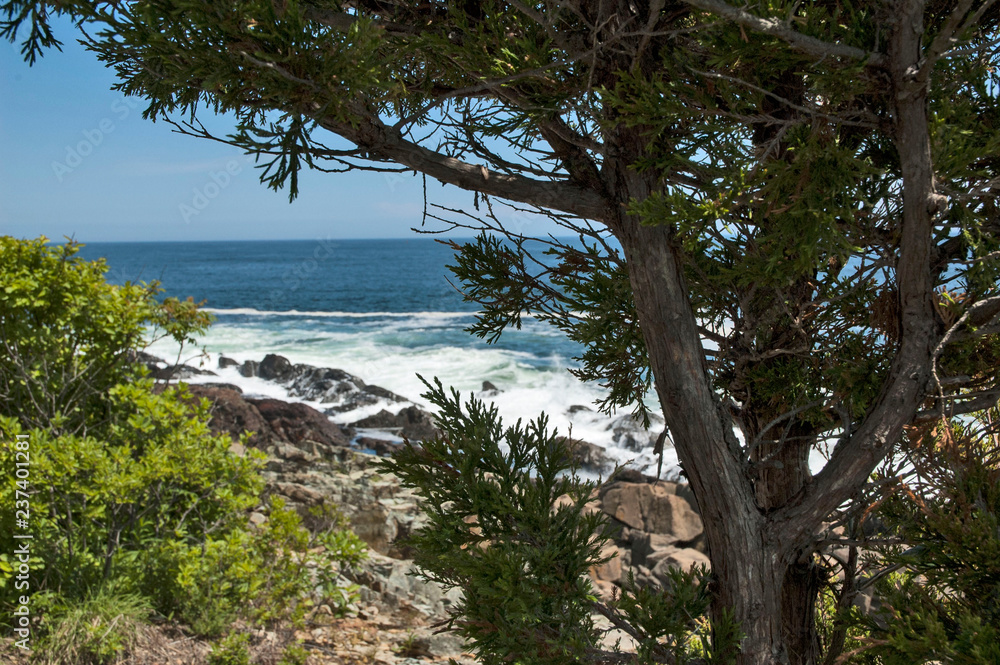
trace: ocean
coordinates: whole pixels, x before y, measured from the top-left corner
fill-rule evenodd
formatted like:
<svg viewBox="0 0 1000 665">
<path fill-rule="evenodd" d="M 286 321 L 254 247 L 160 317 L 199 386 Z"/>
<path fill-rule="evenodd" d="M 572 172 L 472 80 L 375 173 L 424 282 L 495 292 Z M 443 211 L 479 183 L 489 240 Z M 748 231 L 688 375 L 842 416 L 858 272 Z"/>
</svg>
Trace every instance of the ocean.
<svg viewBox="0 0 1000 665">
<path fill-rule="evenodd" d="M 241 361 L 258 360 L 272 352 L 295 362 L 341 369 L 428 408 L 418 376 L 435 377 L 466 394 L 480 394 L 487 380 L 501 391 L 491 396 L 505 422 L 534 418 L 543 412 L 560 432 L 607 448 L 612 458 L 644 470 L 655 469 L 651 445 L 616 442 L 614 431 L 628 414 L 603 415 L 593 405 L 606 393 L 598 384 L 581 382 L 569 373 L 582 349 L 548 324 L 526 317 L 521 330 L 508 330 L 496 344 L 489 344 L 464 330 L 475 321 L 476 304 L 465 301 L 446 267 L 453 260 L 453 250 L 425 236 L 410 239 L 105 243 L 87 244 L 80 252 L 85 259 L 105 258 L 111 283 L 159 280 L 166 296 L 191 297 L 216 316 L 216 322 L 199 341 L 207 356 L 187 348 L 179 357 L 177 347 L 160 340 L 147 350 L 173 363 L 179 359 L 215 371 L 220 376 L 194 380 L 236 383 L 247 393 L 290 399 L 281 386 L 240 376 L 234 369 L 217 369 L 220 354 Z M 370 414 L 353 412 L 332 417 L 337 422 L 347 422 Z M 369 409 L 399 410 L 404 404 L 380 404 Z M 663 464 L 666 471 L 676 461 L 668 452 Z"/>
</svg>

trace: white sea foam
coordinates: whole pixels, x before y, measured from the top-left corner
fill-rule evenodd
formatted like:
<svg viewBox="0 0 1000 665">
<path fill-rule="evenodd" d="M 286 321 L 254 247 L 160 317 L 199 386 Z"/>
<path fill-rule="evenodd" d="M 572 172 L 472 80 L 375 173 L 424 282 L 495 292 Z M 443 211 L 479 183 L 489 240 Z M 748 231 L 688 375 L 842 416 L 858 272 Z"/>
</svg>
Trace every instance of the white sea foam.
<svg viewBox="0 0 1000 665">
<path fill-rule="evenodd" d="M 432 406 L 420 395 L 427 390 L 417 374 L 430 381 L 437 377 L 444 386 L 457 388 L 465 398 L 476 394 L 494 403 L 506 425 L 533 419 L 545 412 L 551 427 L 566 435 L 605 447 L 611 459 L 653 472 L 657 463 L 650 448 L 639 453 L 616 447 L 611 429 L 612 418 L 597 411 L 594 403 L 606 395 L 606 391 L 596 384 L 579 382 L 566 368 L 570 360 L 556 355 L 545 358 L 527 352 L 491 347 L 441 344 L 421 347 L 385 343 L 386 329 L 355 333 L 309 330 L 292 327 L 237 325 L 222 323 L 214 325 L 200 341 L 208 353 L 203 366 L 219 375 L 195 377 L 190 382 L 227 382 L 240 386 L 247 395 L 292 400 L 283 386 L 255 377 L 242 377 L 235 368 L 217 369 L 218 355 L 224 355 L 237 361 L 260 360 L 269 352 L 284 356 L 292 362 L 341 369 L 402 396 L 425 409 Z M 394 413 L 408 405 L 385 401 L 331 417 L 336 423 L 347 424 L 386 409 Z M 176 346 L 162 340 L 151 346 L 149 352 L 172 361 L 178 356 Z M 665 474 L 676 466 L 676 458 L 668 450 L 663 461 Z M 496 394 L 482 394 L 483 381 L 490 381 L 501 391 Z M 330 405 L 305 402 L 320 410 Z M 197 364 L 196 358 L 188 353 L 187 363 Z M 571 413 L 570 406 L 588 407 Z"/>
<path fill-rule="evenodd" d="M 475 312 L 453 312 L 431 311 L 403 312 L 359 312 L 337 311 L 302 311 L 294 309 L 288 310 L 260 310 L 252 308 L 242 308 L 222 309 L 205 307 L 203 311 L 219 315 L 238 315 L 268 317 L 335 318 L 354 319 L 397 318 L 452 319 L 475 316 Z"/>
</svg>

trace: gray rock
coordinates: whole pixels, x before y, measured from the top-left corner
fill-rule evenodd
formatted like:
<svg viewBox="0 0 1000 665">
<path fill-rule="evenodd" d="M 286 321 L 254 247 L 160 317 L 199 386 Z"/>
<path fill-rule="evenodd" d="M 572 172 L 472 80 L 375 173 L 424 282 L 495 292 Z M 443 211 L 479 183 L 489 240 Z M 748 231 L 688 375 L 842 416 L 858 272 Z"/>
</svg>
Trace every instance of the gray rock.
<svg viewBox="0 0 1000 665">
<path fill-rule="evenodd" d="M 612 434 L 612 440 L 618 447 L 637 452 L 642 451 L 655 445 L 656 441 L 664 427 L 662 417 L 650 413 L 650 424 L 649 429 L 643 428 L 641 420 L 635 418 L 630 414 L 626 414 L 615 419 L 608 427 Z"/>
<path fill-rule="evenodd" d="M 664 557 L 660 559 L 652 569 L 652 574 L 662 586 L 667 586 L 669 582 L 669 570 L 674 569 L 689 571 L 696 567 L 703 566 L 710 569 L 710 561 L 707 556 L 697 550 L 689 548 L 677 549 L 676 547 L 673 551 L 666 553 Z"/>
<path fill-rule="evenodd" d="M 376 414 L 350 424 L 353 427 L 383 429 L 389 430 L 406 439 L 416 441 L 426 440 L 439 435 L 440 433 L 435 426 L 432 417 L 427 413 L 415 406 L 404 407 L 398 414 L 393 414 L 387 410 L 383 410 Z"/>
<path fill-rule="evenodd" d="M 264 357 L 257 369 L 257 375 L 264 379 L 273 381 L 282 382 L 291 378 L 294 371 L 292 363 L 286 358 L 282 356 L 274 354 L 269 354 Z"/>
<path fill-rule="evenodd" d="M 237 367 L 241 364 L 234 359 L 223 356 L 220 355 L 218 359 L 218 368 L 223 369 L 231 367 Z"/>
</svg>

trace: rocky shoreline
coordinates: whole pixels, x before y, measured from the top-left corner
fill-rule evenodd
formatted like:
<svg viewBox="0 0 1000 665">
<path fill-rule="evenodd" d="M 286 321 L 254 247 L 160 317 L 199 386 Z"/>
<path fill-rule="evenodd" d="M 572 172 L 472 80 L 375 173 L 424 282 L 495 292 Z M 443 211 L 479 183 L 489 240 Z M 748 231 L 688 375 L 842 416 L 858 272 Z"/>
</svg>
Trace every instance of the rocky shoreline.
<svg viewBox="0 0 1000 665">
<path fill-rule="evenodd" d="M 463 657 L 463 644 L 455 635 L 434 633 L 431 627 L 445 618 L 461 592 L 445 590 L 416 576 L 407 551 L 406 536 L 424 523 L 417 496 L 392 476 L 378 471 L 372 461 L 397 449 L 401 437 L 416 442 L 436 435 L 433 417 L 405 398 L 340 370 L 293 364 L 281 356 L 269 355 L 259 362 L 238 363 L 225 357 L 219 359 L 221 367 L 238 366 L 241 376 L 256 377 L 284 386 L 290 397 L 322 405 L 324 412 L 303 403 L 245 395 L 237 385 L 211 382 L 211 372 L 186 366 L 167 366 L 156 358 L 144 357 L 155 378 L 165 381 L 196 379 L 189 387 L 191 394 L 212 404 L 210 428 L 232 435 L 234 455 L 246 452 L 239 440 L 244 431 L 255 432 L 246 443 L 268 455 L 264 471 L 269 493 L 281 496 L 302 514 L 311 528 L 322 528 L 309 509 L 333 505 L 347 517 L 351 528 L 370 546 L 370 556 L 358 569 L 341 571 L 344 583 L 359 586 L 360 600 L 351 607 L 352 619 L 335 620 L 329 607 L 318 607 L 307 635 L 300 636 L 320 660 L 324 652 L 341 661 L 375 662 L 390 665 L 415 659 L 423 661 Z M 590 571 L 596 590 L 608 599 L 630 574 L 639 585 L 661 586 L 672 567 L 709 566 L 701 519 L 689 488 L 683 484 L 654 479 L 625 468 L 596 490 L 587 509 L 607 513 L 616 534 L 606 553 L 614 558 Z M 574 449 L 583 470 L 605 475 L 613 466 L 601 446 L 577 442 Z M 401 406 L 396 413 L 386 409 L 346 425 L 333 423 L 329 417 L 385 402 Z M 338 634 L 338 627 L 352 626 L 355 635 L 369 635 L 365 640 L 345 640 L 342 633 L 333 647 L 322 638 Z M 620 427 L 615 436 L 641 439 L 650 435 L 641 429 Z M 607 644 L 626 636 L 607 626 Z M 365 654 L 344 645 L 356 642 Z M 265 519 L 256 513 L 251 520 Z"/>
</svg>

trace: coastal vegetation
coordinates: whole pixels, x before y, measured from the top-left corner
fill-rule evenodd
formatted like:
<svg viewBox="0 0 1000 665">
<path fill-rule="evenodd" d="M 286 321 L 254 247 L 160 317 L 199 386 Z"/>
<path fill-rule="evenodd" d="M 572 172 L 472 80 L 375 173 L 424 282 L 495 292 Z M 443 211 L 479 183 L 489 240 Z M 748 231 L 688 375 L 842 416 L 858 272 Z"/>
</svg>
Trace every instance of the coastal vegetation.
<svg viewBox="0 0 1000 665">
<path fill-rule="evenodd" d="M 301 517 L 278 498 L 265 498 L 261 470 L 263 454 L 248 447 L 236 449 L 229 435 L 209 432 L 207 401 L 193 399 L 183 386 L 155 384 L 137 356 L 150 341 L 166 334 L 182 345 L 211 323 L 192 301 L 159 298 L 156 284 L 107 284 L 104 263 L 77 258 L 78 244 L 0 238 L 0 464 L 6 471 L 0 496 L 0 538 L 6 543 L 25 544 L 31 556 L 16 556 L 12 547 L 0 554 L 0 610 L 6 627 L 21 627 L 37 657 L 48 663 L 114 663 L 130 652 L 151 621 L 169 619 L 197 635 L 220 639 L 236 627 L 270 626 L 286 629 L 299 623 L 316 602 L 340 594 L 335 584 L 337 566 L 357 562 L 364 554 L 363 543 L 334 518 L 333 527 L 314 534 L 304 529 Z M 267 517 L 257 526 L 248 519 L 254 509 Z M 23 606 L 29 620 L 22 626 L 17 610 Z"/>
<path fill-rule="evenodd" d="M 698 657 L 744 665 L 810 665 L 821 662 L 991 662 L 997 597 L 996 549 L 996 411 L 1000 365 L 1000 290 L 998 5 L 989 0 L 810 2 L 776 0 L 740 6 L 717 0 L 662 2 L 228 2 L 42 3 L 10 1 L 0 33 L 21 41 L 28 61 L 55 44 L 48 12 L 66 13 L 81 24 L 86 45 L 119 74 L 118 90 L 145 99 L 147 117 L 170 122 L 180 131 L 237 145 L 258 161 L 262 183 L 296 196 L 300 169 L 411 171 L 476 193 L 473 211 L 426 208 L 444 227 L 483 230 L 475 241 L 457 246 L 455 273 L 483 313 L 471 332 L 493 339 L 529 312 L 559 327 L 584 346 L 578 376 L 607 385 L 606 410 L 628 409 L 644 420 L 651 388 L 704 520 L 712 570 L 701 583 L 709 623 L 682 640 L 658 621 L 661 596 L 628 595 L 607 611 L 647 641 L 639 657 L 656 662 Z M 432 446 L 399 458 L 397 469 L 425 491 L 444 530 L 422 544 L 439 555 L 425 569 L 485 598 L 503 588 L 525 605 L 506 618 L 474 615 L 454 621 L 488 662 L 626 662 L 635 656 L 594 650 L 574 573 L 592 553 L 578 507 L 551 513 L 558 482 L 539 494 L 515 491 L 496 460 L 522 440 L 534 448 L 503 462 L 526 473 L 557 468 L 540 425 L 507 436 L 478 405 L 448 417 L 459 452 Z M 525 211 L 546 215 L 585 246 L 548 238 L 548 261 L 531 260 Z M 198 119 L 205 112 L 231 112 L 238 122 L 231 135 L 214 137 Z M 879 588 L 884 612 L 854 609 L 863 580 Z M 884 569 L 867 578 L 859 562 L 880 546 Z M 516 572 L 537 580 L 537 601 L 510 585 Z M 498 529 L 487 548 L 473 547 L 472 517 L 480 530 Z M 448 493 L 458 477 L 468 484 L 472 505 Z M 457 403 L 432 388 L 443 413 L 454 413 Z M 471 569 L 434 567 L 449 557 Z M 556 607 L 577 624 L 552 622 Z M 531 637 L 508 641 L 510 629 Z M 888 512 L 878 524 L 873 505 Z"/>
</svg>

